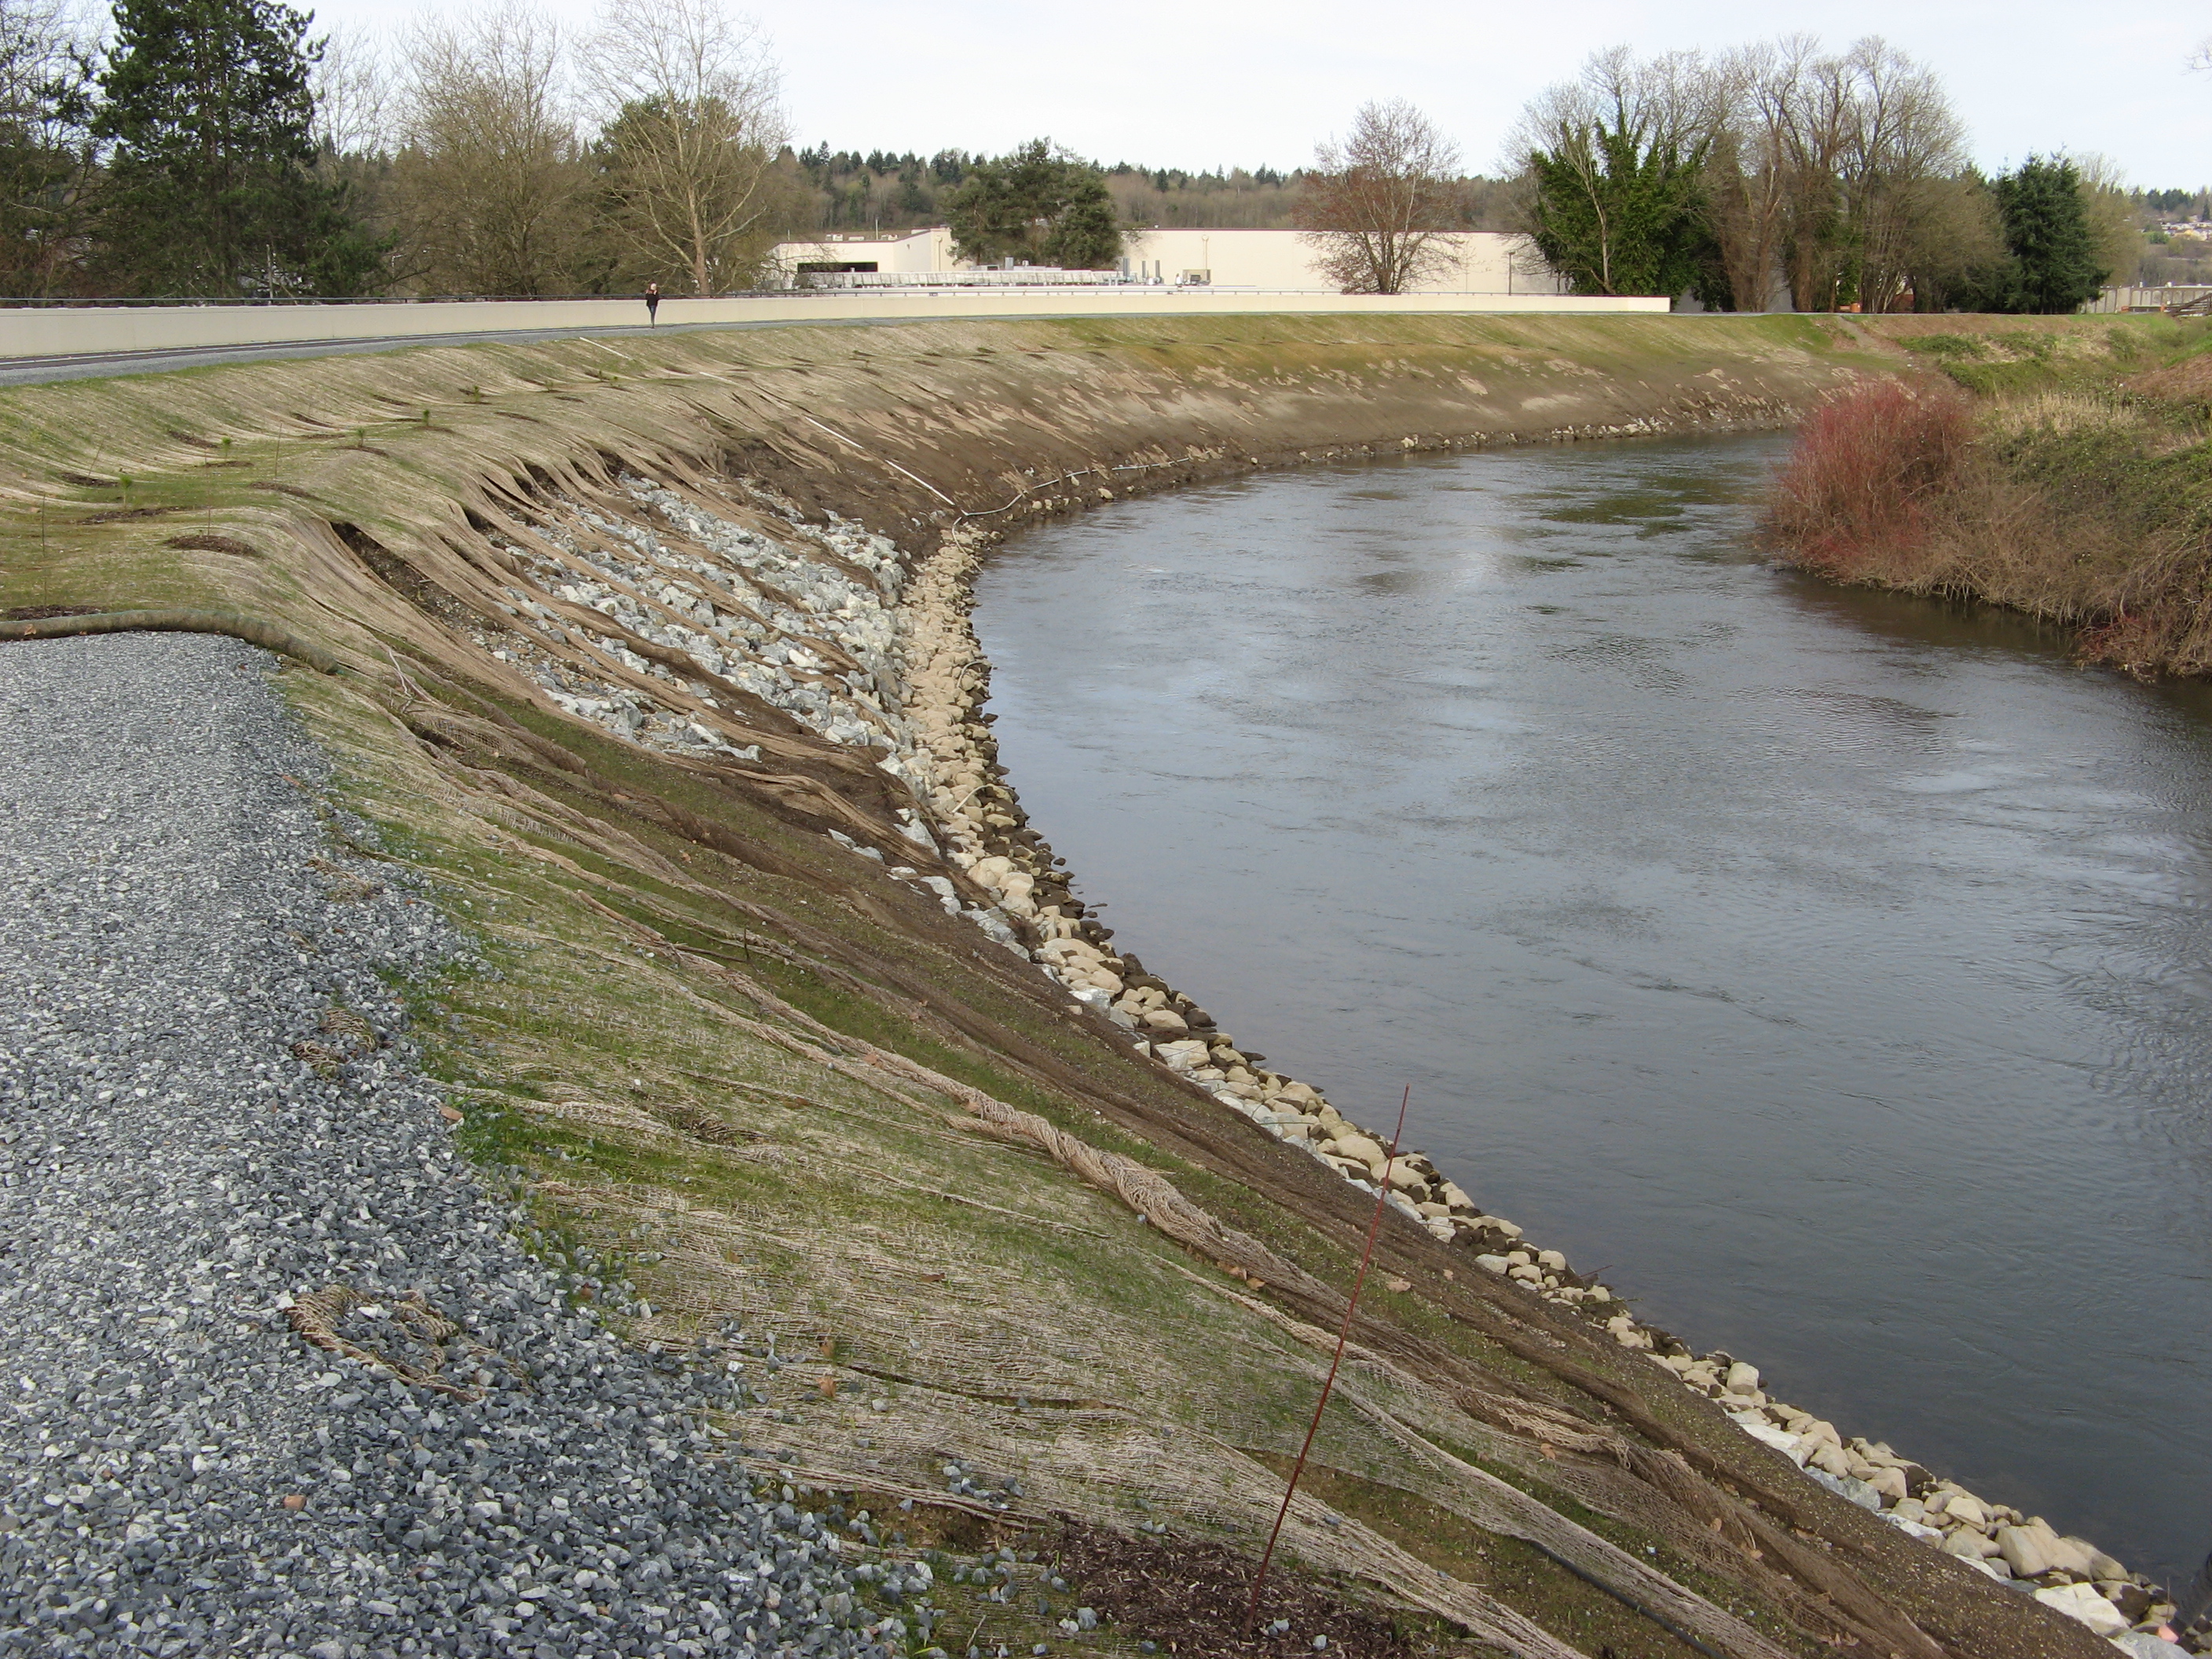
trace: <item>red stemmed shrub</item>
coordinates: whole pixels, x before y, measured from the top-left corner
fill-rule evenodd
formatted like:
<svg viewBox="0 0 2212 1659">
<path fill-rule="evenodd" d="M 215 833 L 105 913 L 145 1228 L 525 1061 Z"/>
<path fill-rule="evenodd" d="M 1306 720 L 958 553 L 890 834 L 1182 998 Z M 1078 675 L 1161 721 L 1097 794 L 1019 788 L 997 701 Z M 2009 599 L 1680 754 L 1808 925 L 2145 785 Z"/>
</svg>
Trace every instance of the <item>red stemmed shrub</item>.
<svg viewBox="0 0 2212 1659">
<path fill-rule="evenodd" d="M 1928 539 L 1930 509 L 1958 483 L 1975 424 L 1966 399 L 1948 388 L 1882 380 L 1861 385 L 1822 405 L 1808 418 L 1770 495 L 1766 527 L 1774 544 L 1793 562 L 1831 576 L 1897 580 Z"/>
</svg>

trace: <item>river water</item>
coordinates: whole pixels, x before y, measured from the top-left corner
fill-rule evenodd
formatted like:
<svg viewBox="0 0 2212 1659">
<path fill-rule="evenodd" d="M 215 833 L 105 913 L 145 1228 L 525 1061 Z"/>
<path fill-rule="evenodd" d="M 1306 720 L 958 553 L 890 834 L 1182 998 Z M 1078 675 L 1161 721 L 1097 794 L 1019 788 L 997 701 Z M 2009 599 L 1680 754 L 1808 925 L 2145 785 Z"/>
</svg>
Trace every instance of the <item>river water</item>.
<svg viewBox="0 0 2212 1659">
<path fill-rule="evenodd" d="M 1762 438 L 1538 448 L 1274 475 L 1111 506 L 1012 541 L 982 574 L 975 623 L 995 669 L 996 735 L 1025 807 L 1145 965 L 1200 1000 L 1245 1048 L 1322 1088 L 1349 1116 L 1386 1127 L 1402 1085 L 1413 1087 L 1412 1140 L 1476 1197 L 1688 1341 L 1759 1364 L 1774 1394 L 2161 1574 L 2212 1545 L 2212 1042 L 2204 923 L 2212 898 L 2212 696 L 2071 667 L 2061 640 L 2013 618 L 1823 586 L 1762 562 L 1750 542 L 1753 496 L 1782 441 Z"/>
</svg>

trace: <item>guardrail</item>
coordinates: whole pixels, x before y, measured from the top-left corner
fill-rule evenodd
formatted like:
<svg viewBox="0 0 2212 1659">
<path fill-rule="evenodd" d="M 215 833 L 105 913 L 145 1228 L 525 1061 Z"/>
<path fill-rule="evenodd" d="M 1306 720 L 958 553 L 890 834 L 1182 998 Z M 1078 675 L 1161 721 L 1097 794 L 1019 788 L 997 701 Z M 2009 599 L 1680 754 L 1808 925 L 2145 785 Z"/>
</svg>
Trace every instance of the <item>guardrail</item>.
<svg viewBox="0 0 2212 1659">
<path fill-rule="evenodd" d="M 251 301 L 134 305 L 20 305 L 0 307 L 0 360 L 195 351 L 322 343 L 434 342 L 441 336 L 646 331 L 648 323 L 640 298 L 503 300 L 387 300 L 303 302 Z M 1179 316 L 1263 313 L 1343 315 L 1647 313 L 1668 311 L 1666 299 L 1479 294 L 1376 296 L 1129 284 L 1126 287 L 783 291 L 720 298 L 663 297 L 659 326 L 732 326 L 1091 316 Z"/>
</svg>

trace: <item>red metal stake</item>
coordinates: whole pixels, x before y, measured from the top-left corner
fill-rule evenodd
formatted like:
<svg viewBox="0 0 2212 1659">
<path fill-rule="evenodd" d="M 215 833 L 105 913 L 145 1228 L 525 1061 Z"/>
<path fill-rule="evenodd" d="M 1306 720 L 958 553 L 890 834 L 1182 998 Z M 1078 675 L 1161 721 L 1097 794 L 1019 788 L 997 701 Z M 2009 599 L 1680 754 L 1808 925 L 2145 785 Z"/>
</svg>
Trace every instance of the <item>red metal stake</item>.
<svg viewBox="0 0 2212 1659">
<path fill-rule="evenodd" d="M 1410 1084 L 1405 1089 L 1383 1177 L 1380 1184 L 1369 1231 L 1329 1369 L 1303 1445 L 1292 1471 L 1255 1581 L 1246 1620 L 1248 1628 L 1255 1623 L 1261 1592 L 1283 1525 L 1338 1374 L 1376 1243 L 1389 1188 L 1389 1165 L 1395 1162 L 1410 1099 Z"/>
</svg>

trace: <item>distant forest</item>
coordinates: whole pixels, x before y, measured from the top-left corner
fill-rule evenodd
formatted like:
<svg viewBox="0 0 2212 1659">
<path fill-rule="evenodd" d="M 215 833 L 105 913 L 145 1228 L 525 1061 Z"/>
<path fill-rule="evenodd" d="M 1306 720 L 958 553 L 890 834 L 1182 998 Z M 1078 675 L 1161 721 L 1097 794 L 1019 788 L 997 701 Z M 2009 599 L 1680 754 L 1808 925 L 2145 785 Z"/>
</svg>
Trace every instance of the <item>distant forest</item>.
<svg viewBox="0 0 2212 1659">
<path fill-rule="evenodd" d="M 818 232 L 867 233 L 911 229 L 945 222 L 939 199 L 958 185 L 976 157 L 951 149 L 926 157 L 914 153 L 836 151 L 824 143 L 790 157 L 811 207 L 811 228 Z M 1304 173 L 1238 168 L 1206 172 L 1146 168 L 1124 161 L 1101 168 L 1122 222 L 1143 227 L 1267 228 L 1296 227 Z M 1502 231 L 1510 228 L 1507 184 L 1473 176 L 1462 180 L 1463 229 Z"/>
</svg>

